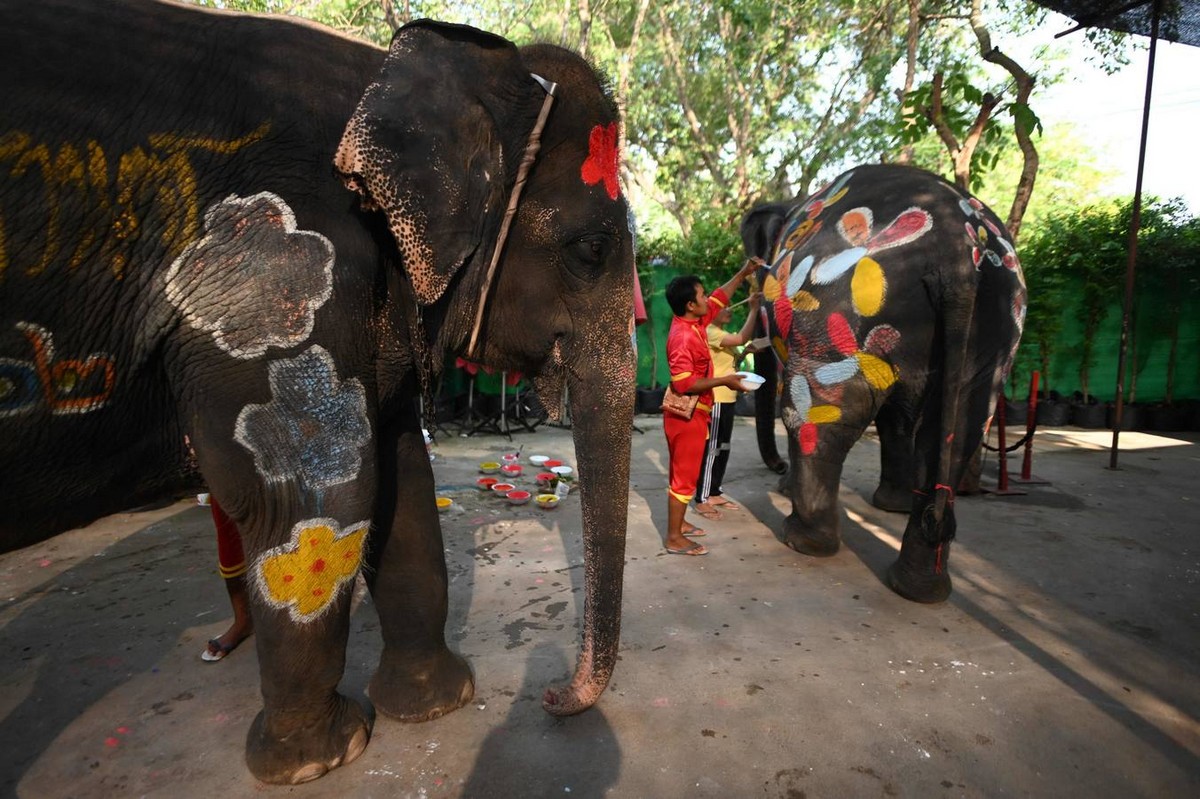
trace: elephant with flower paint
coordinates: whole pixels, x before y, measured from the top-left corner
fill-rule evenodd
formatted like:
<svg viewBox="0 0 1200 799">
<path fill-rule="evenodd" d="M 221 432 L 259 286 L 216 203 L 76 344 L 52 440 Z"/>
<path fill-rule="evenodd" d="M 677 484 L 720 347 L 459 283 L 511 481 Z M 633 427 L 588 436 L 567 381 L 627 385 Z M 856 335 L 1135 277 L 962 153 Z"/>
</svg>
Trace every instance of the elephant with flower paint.
<svg viewBox="0 0 1200 799">
<path fill-rule="evenodd" d="M 809 555 L 830 556 L 839 549 L 838 483 L 846 454 L 873 420 L 877 425 L 882 449 L 881 481 L 872 501 L 881 508 L 911 513 L 899 556 L 887 574 L 890 586 L 904 597 L 921 602 L 943 601 L 951 591 L 948 563 L 950 544 L 955 535 L 954 491 L 990 420 L 997 390 L 1006 377 L 1019 341 L 1026 308 L 1026 291 L 1017 254 L 1000 221 L 984 204 L 933 174 L 909 167 L 878 165 L 851 169 L 810 198 L 755 208 L 743 219 L 742 236 L 747 253 L 768 262 L 759 277 L 765 299 L 760 318 L 782 371 L 782 391 L 770 390 L 778 384 L 776 363 L 760 357 L 759 370 L 769 384 L 757 392 L 760 450 L 768 465 L 787 474 L 783 481 L 793 503 L 782 535 L 788 546 Z M 774 402 L 780 395 L 790 457 L 786 468 L 774 445 Z"/>
</svg>

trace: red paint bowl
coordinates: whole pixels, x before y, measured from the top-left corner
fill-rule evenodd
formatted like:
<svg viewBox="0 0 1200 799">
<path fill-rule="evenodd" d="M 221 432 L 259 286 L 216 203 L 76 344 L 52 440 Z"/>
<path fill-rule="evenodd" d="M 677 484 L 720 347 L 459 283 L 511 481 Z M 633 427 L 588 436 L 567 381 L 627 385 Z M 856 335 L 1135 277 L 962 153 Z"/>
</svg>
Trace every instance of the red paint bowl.
<svg viewBox="0 0 1200 799">
<path fill-rule="evenodd" d="M 523 466 L 516 464 L 509 464 L 501 467 L 501 471 L 506 477 L 511 478 L 517 477 L 521 475 L 523 471 Z"/>
<path fill-rule="evenodd" d="M 505 494 L 516 489 L 514 485 L 510 483 L 496 483 L 491 486 L 491 490 L 501 496 L 507 495 Z"/>
<path fill-rule="evenodd" d="M 506 496 L 510 504 L 517 505 L 522 505 L 530 501 L 532 495 L 529 491 L 521 490 L 514 490 L 507 492 Z"/>
<path fill-rule="evenodd" d="M 498 482 L 497 478 L 489 477 L 485 477 L 477 479 L 477 486 L 483 490 L 490 490 L 494 484 Z"/>
<path fill-rule="evenodd" d="M 542 472 L 536 475 L 536 481 L 539 486 L 545 487 L 550 485 L 557 477 L 554 473 L 548 471 L 546 472 Z"/>
<path fill-rule="evenodd" d="M 548 470 L 558 466 L 562 466 L 563 462 L 561 460 L 551 459 L 546 461 L 541 465 Z"/>
</svg>

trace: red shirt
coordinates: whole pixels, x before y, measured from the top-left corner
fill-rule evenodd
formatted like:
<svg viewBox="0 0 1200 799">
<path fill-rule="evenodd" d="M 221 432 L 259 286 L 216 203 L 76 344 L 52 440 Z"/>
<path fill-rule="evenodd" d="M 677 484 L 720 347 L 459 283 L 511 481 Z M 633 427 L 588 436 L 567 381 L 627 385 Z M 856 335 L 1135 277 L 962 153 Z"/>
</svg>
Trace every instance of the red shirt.
<svg viewBox="0 0 1200 799">
<path fill-rule="evenodd" d="M 685 393 L 697 379 L 712 377 L 713 366 L 707 340 L 706 328 L 717 313 L 728 305 L 729 299 L 719 287 L 709 296 L 708 313 L 702 318 L 692 321 L 679 316 L 673 317 L 667 340 L 666 351 L 671 384 L 678 393 Z M 714 401 L 711 389 L 701 393 L 698 403 L 701 409 L 710 412 Z"/>
</svg>

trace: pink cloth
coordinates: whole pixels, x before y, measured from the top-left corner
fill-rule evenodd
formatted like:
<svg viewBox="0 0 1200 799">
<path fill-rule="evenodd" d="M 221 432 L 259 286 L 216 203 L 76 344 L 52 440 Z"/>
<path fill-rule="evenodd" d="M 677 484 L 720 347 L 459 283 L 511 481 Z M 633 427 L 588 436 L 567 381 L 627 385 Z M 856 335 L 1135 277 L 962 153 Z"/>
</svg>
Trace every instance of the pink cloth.
<svg viewBox="0 0 1200 799">
<path fill-rule="evenodd" d="M 635 325 L 639 325 L 649 320 L 648 316 L 643 298 L 639 279 L 635 264 L 634 268 L 633 299 L 634 317 Z"/>
</svg>

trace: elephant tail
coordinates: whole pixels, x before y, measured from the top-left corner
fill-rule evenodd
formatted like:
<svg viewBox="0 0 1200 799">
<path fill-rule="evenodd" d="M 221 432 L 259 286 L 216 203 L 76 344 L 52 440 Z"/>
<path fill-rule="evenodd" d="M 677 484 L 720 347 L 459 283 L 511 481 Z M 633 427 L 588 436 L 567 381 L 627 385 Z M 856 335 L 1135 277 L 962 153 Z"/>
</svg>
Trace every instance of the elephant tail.
<svg viewBox="0 0 1200 799">
<path fill-rule="evenodd" d="M 960 283 L 952 288 L 943 286 L 941 318 L 943 322 L 941 391 L 933 393 L 940 401 L 935 429 L 928 434 L 938 436 L 938 442 L 926 441 L 937 452 L 936 465 L 927 462 L 925 485 L 918 487 L 920 498 L 916 504 L 922 536 L 931 545 L 953 540 L 957 528 L 953 508 L 956 492 L 969 460 L 982 441 L 982 424 L 971 426 L 972 418 L 986 419 L 993 375 L 977 368 L 974 350 L 979 346 L 977 326 L 979 288 L 978 279 L 960 279 Z M 981 392 L 981 382 L 989 385 Z"/>
</svg>

